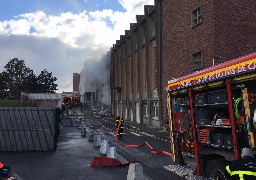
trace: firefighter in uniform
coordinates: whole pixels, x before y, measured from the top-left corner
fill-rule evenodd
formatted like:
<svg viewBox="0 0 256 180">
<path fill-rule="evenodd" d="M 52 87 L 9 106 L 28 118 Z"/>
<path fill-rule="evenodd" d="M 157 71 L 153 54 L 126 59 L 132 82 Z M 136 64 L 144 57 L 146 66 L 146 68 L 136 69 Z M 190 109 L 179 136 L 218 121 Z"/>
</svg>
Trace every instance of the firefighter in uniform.
<svg viewBox="0 0 256 180">
<path fill-rule="evenodd" d="M 3 179 L 1 177 L 6 178 L 8 178 L 10 174 L 10 166 L 6 166 L 1 162 L 0 161 L 0 179 Z"/>
<path fill-rule="evenodd" d="M 115 120 L 115 124 L 117 129 L 117 138 L 120 140 L 122 140 L 123 130 L 124 126 L 123 125 L 124 119 L 123 121 L 122 116 L 121 118 L 119 114 Z M 120 123 L 120 128 L 119 125 L 119 121 Z M 118 128 L 119 126 L 119 130 Z"/>
<path fill-rule="evenodd" d="M 249 180 L 255 180 L 256 178 L 256 162 L 253 157 L 253 153 L 252 153 L 251 149 L 247 148 L 243 148 L 241 156 L 242 158 L 238 160 L 233 161 L 233 162 L 231 165 L 227 166 L 226 167 L 227 172 L 229 173 L 232 179 Z"/>
</svg>

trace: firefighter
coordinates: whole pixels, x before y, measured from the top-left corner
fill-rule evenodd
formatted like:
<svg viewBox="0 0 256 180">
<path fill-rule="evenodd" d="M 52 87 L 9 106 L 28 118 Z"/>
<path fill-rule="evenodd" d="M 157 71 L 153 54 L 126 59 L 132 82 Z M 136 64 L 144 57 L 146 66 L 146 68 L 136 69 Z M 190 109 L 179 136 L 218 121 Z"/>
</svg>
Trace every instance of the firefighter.
<svg viewBox="0 0 256 180">
<path fill-rule="evenodd" d="M 235 179 L 246 180 L 251 180 L 256 179 L 256 162 L 253 157 L 253 153 L 252 153 L 251 149 L 247 148 L 243 148 L 242 151 L 241 156 L 242 158 L 238 160 L 233 161 L 233 162 L 231 165 L 227 166 L 226 167 L 227 172 Z"/>
<path fill-rule="evenodd" d="M 118 139 L 121 140 L 122 140 L 123 130 L 124 127 L 123 124 L 124 121 L 120 115 L 119 114 L 115 120 L 115 124 L 117 129 L 117 134 L 116 134 Z M 120 128 L 119 125 L 119 121 L 120 123 Z M 118 128 L 119 126 L 119 130 Z"/>
<path fill-rule="evenodd" d="M 3 177 L 5 177 L 3 178 L 9 177 L 10 173 L 10 166 L 8 166 L 4 165 L 1 161 L 0 163 L 0 180 L 2 176 Z"/>
</svg>

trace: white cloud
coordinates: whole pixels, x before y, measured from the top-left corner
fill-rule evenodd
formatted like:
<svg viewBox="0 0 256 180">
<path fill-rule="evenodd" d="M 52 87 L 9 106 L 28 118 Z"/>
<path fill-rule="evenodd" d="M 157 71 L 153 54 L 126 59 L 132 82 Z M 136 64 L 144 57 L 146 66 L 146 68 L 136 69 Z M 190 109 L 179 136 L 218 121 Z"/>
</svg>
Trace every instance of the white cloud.
<svg viewBox="0 0 256 180">
<path fill-rule="evenodd" d="M 121 0 L 117 1 L 126 9 L 126 12 L 115 11 L 108 9 L 106 10 L 90 12 L 84 11 L 78 14 L 74 14 L 69 12 L 62 13 L 58 15 L 48 15 L 41 11 L 33 12 L 20 15 L 11 20 L 0 22 L 0 66 L 2 71 L 5 64 L 12 58 L 25 59 L 26 65 L 37 72 L 46 69 L 51 72 L 58 78 L 57 84 L 60 91 L 72 91 L 72 76 L 74 72 L 79 72 L 83 69 L 83 64 L 86 59 L 95 60 L 99 60 L 112 46 L 120 37 L 120 35 L 124 34 L 125 29 L 129 29 L 131 23 L 136 21 L 135 17 L 139 14 L 144 14 L 144 5 L 149 4 L 153 4 L 154 0 Z"/>
</svg>

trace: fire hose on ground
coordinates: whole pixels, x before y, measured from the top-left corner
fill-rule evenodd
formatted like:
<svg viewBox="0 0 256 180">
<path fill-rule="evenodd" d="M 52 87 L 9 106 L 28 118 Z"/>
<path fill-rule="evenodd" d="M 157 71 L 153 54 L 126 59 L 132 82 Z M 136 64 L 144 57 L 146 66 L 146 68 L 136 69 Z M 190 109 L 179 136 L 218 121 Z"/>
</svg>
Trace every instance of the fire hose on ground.
<svg viewBox="0 0 256 180">
<path fill-rule="evenodd" d="M 118 160 L 113 158 L 103 157 L 95 157 L 90 164 L 87 165 L 87 167 L 121 167 L 128 166 L 128 165 L 133 162 L 122 163 Z M 163 150 L 161 151 L 155 151 L 153 147 L 147 142 L 145 142 L 141 144 L 135 145 L 137 144 L 125 144 L 118 140 L 118 135 L 117 137 L 121 124 L 122 119 L 121 115 L 120 118 L 118 126 L 115 133 L 115 141 L 116 141 L 122 145 L 123 147 L 128 148 L 139 148 L 144 146 L 145 144 L 148 148 L 149 147 L 151 154 L 161 154 L 161 153 L 171 157 L 172 155 L 172 154 L 168 152 Z M 100 122 L 96 121 L 99 124 L 104 128 L 112 132 L 113 132 L 112 130 L 106 127 L 102 124 Z"/>
<path fill-rule="evenodd" d="M 123 146 L 123 147 L 128 148 L 139 148 L 144 146 L 145 144 L 148 148 L 149 147 L 151 154 L 164 154 L 171 157 L 172 155 L 171 153 L 163 150 L 159 151 L 155 151 L 153 147 L 147 142 L 143 142 L 142 144 L 125 144 L 123 143 L 119 140 L 118 139 L 117 135 L 120 128 L 122 119 L 121 118 L 122 118 L 120 115 L 120 118 L 119 123 L 115 133 L 115 140 Z M 112 130 L 104 126 L 104 125 L 97 121 L 97 123 L 98 123 L 104 128 L 110 131 L 112 131 Z"/>
</svg>

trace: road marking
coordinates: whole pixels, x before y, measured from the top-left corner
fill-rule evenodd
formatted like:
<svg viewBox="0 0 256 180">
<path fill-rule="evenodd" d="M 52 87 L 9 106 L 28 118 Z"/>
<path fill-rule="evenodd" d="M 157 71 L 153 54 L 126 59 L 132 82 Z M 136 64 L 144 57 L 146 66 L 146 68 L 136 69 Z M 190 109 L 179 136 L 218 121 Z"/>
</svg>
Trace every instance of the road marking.
<svg viewBox="0 0 256 180">
<path fill-rule="evenodd" d="M 139 132 L 142 131 L 138 128 L 133 126 L 127 126 L 129 127 L 125 127 L 123 128 L 129 130 L 131 134 L 133 134 L 137 136 L 144 136 L 142 135 L 148 136 L 152 138 L 167 142 L 171 142 L 172 141 L 168 140 L 157 137 L 154 135 L 144 132 Z M 111 124 L 115 124 L 115 123 L 108 121 L 110 120 L 104 119 L 103 119 L 104 121 L 109 123 Z M 111 133 L 109 134 L 115 135 L 115 133 Z M 124 132 L 123 134 L 125 134 Z"/>
<path fill-rule="evenodd" d="M 108 133 L 114 136 L 115 136 L 115 133 L 108 131 Z"/>
<path fill-rule="evenodd" d="M 133 132 L 130 133 L 133 134 L 137 136 L 143 136 L 143 135 Z"/>
<path fill-rule="evenodd" d="M 142 132 L 140 133 L 150 137 L 154 137 L 154 135 L 149 134 L 145 132 Z"/>
</svg>

